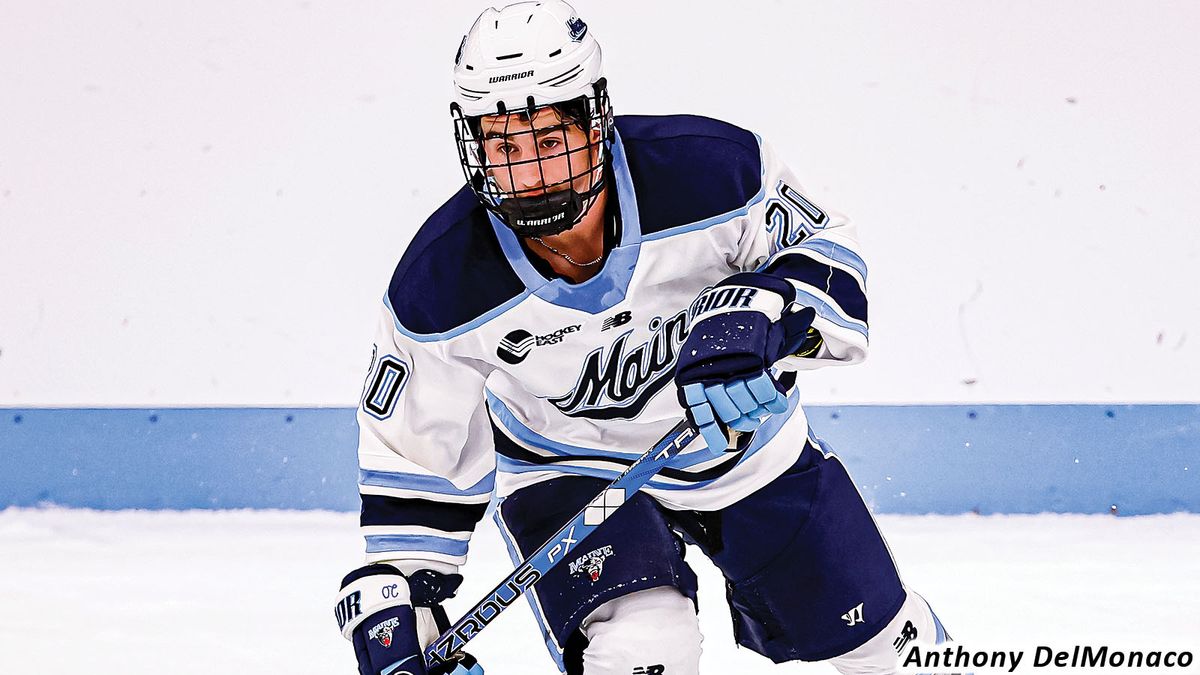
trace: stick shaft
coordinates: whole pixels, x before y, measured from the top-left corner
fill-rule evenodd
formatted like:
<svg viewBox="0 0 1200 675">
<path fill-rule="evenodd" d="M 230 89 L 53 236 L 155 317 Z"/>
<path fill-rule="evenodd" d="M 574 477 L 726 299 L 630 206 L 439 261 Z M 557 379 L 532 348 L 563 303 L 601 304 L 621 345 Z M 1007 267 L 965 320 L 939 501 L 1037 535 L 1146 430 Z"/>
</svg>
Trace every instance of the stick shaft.
<svg viewBox="0 0 1200 675">
<path fill-rule="evenodd" d="M 504 610 L 519 598 L 593 531 L 619 506 L 642 487 L 698 435 L 697 430 L 685 420 L 677 424 L 590 502 L 535 552 L 519 564 L 514 571 L 461 618 L 432 642 L 425 652 L 426 663 L 432 665 L 447 661 Z"/>
</svg>

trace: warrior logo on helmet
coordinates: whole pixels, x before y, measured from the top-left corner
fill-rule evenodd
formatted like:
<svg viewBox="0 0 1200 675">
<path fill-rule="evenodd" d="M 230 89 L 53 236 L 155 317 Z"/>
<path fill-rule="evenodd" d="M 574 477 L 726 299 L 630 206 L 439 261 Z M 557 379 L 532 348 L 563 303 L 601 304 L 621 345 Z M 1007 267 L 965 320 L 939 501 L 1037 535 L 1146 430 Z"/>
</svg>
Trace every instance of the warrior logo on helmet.
<svg viewBox="0 0 1200 675">
<path fill-rule="evenodd" d="M 613 116 L 603 75 L 601 47 L 573 7 L 561 0 L 543 0 L 484 10 L 460 45 L 454 70 L 455 100 L 450 107 L 459 159 L 467 183 L 485 209 L 522 238 L 557 235 L 580 223 L 595 204 L 602 204 L 606 186 L 605 167 L 613 134 Z"/>
<path fill-rule="evenodd" d="M 384 648 L 388 648 L 392 645 L 394 632 L 399 625 L 399 619 L 394 617 L 377 624 L 368 631 L 368 639 L 377 639 Z"/>
</svg>

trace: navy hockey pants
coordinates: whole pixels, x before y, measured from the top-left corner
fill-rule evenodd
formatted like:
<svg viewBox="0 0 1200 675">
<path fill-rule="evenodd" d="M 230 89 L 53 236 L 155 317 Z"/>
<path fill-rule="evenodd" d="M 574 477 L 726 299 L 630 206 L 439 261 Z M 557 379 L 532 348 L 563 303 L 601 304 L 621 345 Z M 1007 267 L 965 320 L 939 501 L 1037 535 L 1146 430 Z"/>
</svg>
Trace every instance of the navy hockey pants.
<svg viewBox="0 0 1200 675">
<path fill-rule="evenodd" d="M 570 672 L 577 671 L 586 642 L 578 629 L 581 621 L 600 604 L 629 593 L 669 584 L 695 600 L 697 579 L 685 560 L 681 539 L 698 547 L 723 572 L 737 642 L 777 662 L 795 660 L 812 661 L 828 659 L 853 650 L 878 633 L 898 612 L 906 597 L 893 560 L 872 517 L 839 459 L 808 444 L 795 464 L 763 488 L 718 512 L 671 511 L 639 492 L 539 582 L 529 597 L 553 655 Z M 564 477 L 527 487 L 504 499 L 497 513 L 503 531 L 524 557 L 537 548 L 601 489 L 607 481 L 585 477 Z"/>
</svg>

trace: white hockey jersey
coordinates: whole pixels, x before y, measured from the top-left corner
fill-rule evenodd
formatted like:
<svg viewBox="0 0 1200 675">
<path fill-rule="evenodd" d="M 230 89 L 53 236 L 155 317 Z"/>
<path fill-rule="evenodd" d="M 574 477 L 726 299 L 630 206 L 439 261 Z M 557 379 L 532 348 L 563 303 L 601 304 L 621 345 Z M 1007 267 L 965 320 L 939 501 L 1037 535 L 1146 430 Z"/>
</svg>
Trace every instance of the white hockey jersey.
<svg viewBox="0 0 1200 675">
<path fill-rule="evenodd" d="M 618 116 L 610 149 L 612 184 L 620 212 L 621 236 L 596 276 L 581 284 L 543 277 L 527 257 L 517 237 L 483 208 L 466 186 L 425 222 L 402 257 L 383 302 L 374 355 L 358 412 L 362 523 L 369 561 L 398 560 L 403 569 L 430 567 L 444 571 L 464 563 L 469 539 L 494 490 L 501 497 L 527 485 L 566 474 L 614 478 L 683 416 L 672 379 L 677 352 L 686 335 L 686 308 L 702 289 L 738 271 L 762 270 L 791 280 L 800 304 L 815 307 L 824 344 L 814 358 L 787 358 L 777 367 L 798 370 L 862 361 L 867 351 L 866 270 L 851 226 L 844 218 L 820 209 L 805 196 L 794 176 L 756 135 L 726 123 L 694 116 Z M 670 509 L 720 509 L 766 484 L 795 461 L 808 442 L 808 426 L 793 389 L 788 412 L 771 417 L 735 451 L 712 459 L 699 447 L 682 454 L 643 489 Z"/>
</svg>

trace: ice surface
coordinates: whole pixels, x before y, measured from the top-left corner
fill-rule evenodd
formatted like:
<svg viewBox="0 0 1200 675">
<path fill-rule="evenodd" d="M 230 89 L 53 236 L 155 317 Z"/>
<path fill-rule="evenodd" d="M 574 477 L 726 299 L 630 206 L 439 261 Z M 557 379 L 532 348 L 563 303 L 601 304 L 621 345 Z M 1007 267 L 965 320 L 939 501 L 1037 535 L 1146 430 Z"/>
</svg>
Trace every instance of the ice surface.
<svg viewBox="0 0 1200 675">
<path fill-rule="evenodd" d="M 106 512 L 52 509 L 7 509 L 0 518 L 0 673 L 160 675 L 354 673 L 352 651 L 337 633 L 331 600 L 341 575 L 359 563 L 361 546 L 355 514 L 277 511 Z M 1015 516 L 886 516 L 879 519 L 907 582 L 928 598 L 956 638 L 971 649 L 1031 649 L 1038 644 L 1066 650 L 1076 644 L 1107 645 L 1115 649 L 1200 649 L 1200 514 L 1127 518 L 1061 515 Z M 701 624 L 706 637 L 702 666 L 704 673 L 833 673 L 827 665 L 792 664 L 776 667 L 747 650 L 734 648 L 719 576 L 697 551 L 688 557 L 701 579 Z M 470 646 L 490 673 L 555 673 L 524 601 L 496 621 Z M 465 586 L 450 613 L 461 612 L 511 568 L 491 522 L 482 526 L 473 541 Z"/>
</svg>

